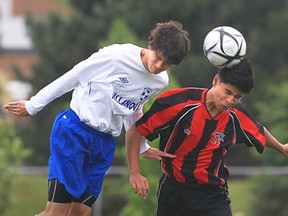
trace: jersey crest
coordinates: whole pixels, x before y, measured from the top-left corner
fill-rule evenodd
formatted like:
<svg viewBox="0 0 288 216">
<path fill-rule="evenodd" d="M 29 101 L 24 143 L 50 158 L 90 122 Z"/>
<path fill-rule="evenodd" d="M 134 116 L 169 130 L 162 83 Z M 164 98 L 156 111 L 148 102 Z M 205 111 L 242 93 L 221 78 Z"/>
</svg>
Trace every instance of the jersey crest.
<svg viewBox="0 0 288 216">
<path fill-rule="evenodd" d="M 224 142 L 224 139 L 225 135 L 221 132 L 217 131 L 213 133 L 213 137 L 211 143 L 217 145 L 219 145 Z"/>
<path fill-rule="evenodd" d="M 140 96 L 140 100 L 143 101 L 141 100 L 145 100 L 153 93 L 153 89 L 149 87 L 145 87 L 143 91 Z"/>
</svg>

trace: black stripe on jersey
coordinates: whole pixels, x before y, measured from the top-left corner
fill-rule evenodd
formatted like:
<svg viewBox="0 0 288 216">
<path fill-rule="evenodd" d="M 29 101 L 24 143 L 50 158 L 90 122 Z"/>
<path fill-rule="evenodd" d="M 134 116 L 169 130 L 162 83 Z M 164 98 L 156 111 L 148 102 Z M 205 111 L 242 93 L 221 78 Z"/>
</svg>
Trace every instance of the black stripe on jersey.
<svg viewBox="0 0 288 216">
<path fill-rule="evenodd" d="M 234 144 L 236 143 L 231 143 L 231 142 L 233 139 L 233 137 L 236 133 L 235 122 L 234 118 L 235 118 L 234 116 L 230 114 L 230 116 L 228 122 L 225 127 L 225 129 L 223 133 L 225 134 L 225 137 L 224 142 L 221 142 L 220 147 L 223 148 L 227 148 L 233 144 Z M 234 141 L 236 141 L 235 139 Z"/>
<path fill-rule="evenodd" d="M 236 109 L 240 111 L 245 114 L 248 118 L 253 119 L 253 118 L 252 114 L 251 114 L 243 103 L 238 103 L 232 107 L 234 108 L 232 109 Z"/>
<path fill-rule="evenodd" d="M 235 125 L 236 131 L 241 131 L 241 132 L 236 134 L 236 137 L 237 143 L 245 143 L 248 147 L 252 147 L 252 146 L 256 148 L 256 149 L 259 153 L 263 153 L 264 149 L 263 145 L 256 139 L 253 139 L 254 136 L 250 134 L 249 133 L 244 131 L 236 114 L 232 111 L 230 111 L 230 113 L 234 118 Z M 264 134 L 264 130 L 262 127 L 261 133 Z M 250 137 L 254 140 L 252 140 L 248 137 Z"/>
<path fill-rule="evenodd" d="M 173 143 L 169 149 L 169 153 L 174 154 L 178 148 L 183 142 L 188 134 L 183 133 L 184 129 L 184 127 L 189 129 L 192 122 L 192 119 L 194 114 L 193 110 L 199 107 L 200 104 L 194 104 L 192 105 L 186 106 L 169 124 L 169 126 L 158 128 L 155 130 L 161 135 L 160 142 L 160 150 L 164 151 L 164 149 L 168 143 L 170 138 L 171 138 L 171 135 L 175 133 L 174 128 L 178 126 L 180 121 L 181 121 L 182 132 L 181 130 L 179 133 L 179 129 L 176 133 L 177 134 L 173 141 Z"/>
<path fill-rule="evenodd" d="M 223 148 L 228 149 L 229 146 L 231 146 L 231 144 L 235 144 L 230 142 L 232 140 L 234 140 L 233 137 L 235 133 L 235 125 L 233 116 L 230 115 L 229 121 L 224 131 L 225 137 L 224 142 L 221 143 L 218 149 L 214 150 L 212 157 L 210 166 L 207 168 L 207 172 L 210 173 L 214 173 L 215 169 L 217 169 L 217 166 L 219 166 L 218 175 L 221 178 L 227 179 L 227 178 L 229 175 L 226 168 L 224 168 L 224 164 L 222 159 L 220 158 L 223 158 L 222 153 Z M 214 176 L 209 175 L 208 178 L 208 180 L 209 184 L 216 185 L 221 185 L 220 179 Z M 220 165 L 219 163 L 220 161 Z"/>
<path fill-rule="evenodd" d="M 182 167 L 182 174 L 186 179 L 186 183 L 198 184 L 197 183 L 197 181 L 195 180 L 193 171 L 196 169 L 197 162 L 199 157 L 199 154 L 201 150 L 205 149 L 206 145 L 207 145 L 210 138 L 210 133 L 211 135 L 216 128 L 217 126 L 217 121 L 213 120 L 207 120 L 204 127 L 202 136 L 197 145 L 197 147 L 192 150 L 192 151 L 188 153 L 184 159 Z M 186 163 L 190 164 L 189 167 L 185 167 Z M 191 163 L 191 158 L 193 158 L 193 162 L 195 163 Z"/>
<path fill-rule="evenodd" d="M 167 152 L 171 154 L 175 154 L 175 153 L 185 140 L 188 135 L 188 134 L 184 133 L 185 129 L 189 129 L 191 125 L 194 112 L 190 112 L 199 106 L 201 104 L 194 104 L 196 105 L 189 106 L 184 109 L 177 118 L 177 122 L 175 122 L 164 130 L 160 130 L 159 132 L 160 136 L 160 150 L 165 151 L 167 144 L 171 142 L 170 141 L 171 135 L 176 133 L 176 135 L 173 140 L 171 146 Z M 166 166 L 166 171 L 169 176 L 173 176 L 173 174 L 172 159 L 168 158 L 163 158 L 163 162 L 165 162 Z M 182 120 L 181 124 L 178 123 Z M 179 125 L 181 125 L 177 128 L 175 128 Z"/>
</svg>

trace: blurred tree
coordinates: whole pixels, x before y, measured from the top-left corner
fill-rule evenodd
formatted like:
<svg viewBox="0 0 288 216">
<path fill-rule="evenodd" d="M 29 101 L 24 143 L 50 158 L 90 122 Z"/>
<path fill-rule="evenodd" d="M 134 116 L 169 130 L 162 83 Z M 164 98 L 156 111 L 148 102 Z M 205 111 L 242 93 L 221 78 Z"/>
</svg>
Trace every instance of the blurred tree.
<svg viewBox="0 0 288 216">
<path fill-rule="evenodd" d="M 267 86 L 267 92 L 266 96 L 267 100 L 265 101 L 256 102 L 256 107 L 259 111 L 259 119 L 269 130 L 280 142 L 286 143 L 288 139 L 288 133 L 287 135 L 288 127 L 288 123 L 287 125 L 288 119 L 287 113 L 288 105 L 288 100 L 285 99 L 288 98 L 288 82 L 281 82 L 276 85 Z M 261 157 L 265 164 L 269 165 L 273 165 L 280 166 L 288 164 L 288 158 L 284 156 L 279 156 L 279 152 L 274 151 L 276 150 L 265 149 L 264 156 L 265 157 Z"/>
<path fill-rule="evenodd" d="M 20 163 L 28 154 L 28 150 L 24 150 L 20 138 L 16 136 L 16 133 L 13 127 L 12 122 L 7 119 L 0 118 L 0 173 L 1 171 L 0 180 L 0 215 L 5 215 L 4 213 L 9 207 L 11 203 L 11 194 L 12 188 L 17 172 L 17 168 Z"/>
<path fill-rule="evenodd" d="M 288 191 L 287 176 L 272 176 L 263 175 L 259 176 L 254 176 L 251 178 L 253 182 L 253 186 L 251 192 L 253 195 L 253 200 L 249 208 L 252 216 L 269 216 L 273 215 L 282 216 L 287 216 L 288 208 L 287 203 L 288 195 Z"/>
<path fill-rule="evenodd" d="M 96 3 L 99 2 L 105 2 L 103 1 L 87 0 L 86 1 L 78 0 L 70 0 L 71 5 L 75 8 L 77 8 L 77 10 L 82 14 L 86 14 L 84 15 L 90 16 L 94 15 L 94 10 L 96 6 Z"/>
<path fill-rule="evenodd" d="M 145 42 L 141 41 L 137 38 L 137 36 L 131 29 L 123 19 L 117 18 L 114 20 L 113 21 L 111 27 L 105 39 L 99 41 L 99 47 L 104 47 L 109 45 L 112 44 L 119 43 L 117 44 L 127 43 L 131 43 L 139 46 L 146 47 L 146 46 Z"/>
<path fill-rule="evenodd" d="M 253 187 L 254 201 L 251 210 L 254 215 L 269 216 L 273 214 L 279 216 L 286 216 L 288 211 L 287 203 L 288 193 L 288 189 L 287 176 L 258 176 L 251 179 L 255 182 Z M 288 135 L 287 133 L 288 127 L 287 123 L 288 119 L 287 115 L 288 103 L 286 99 L 288 96 L 288 82 L 281 82 L 276 85 L 271 85 L 267 87 L 266 101 L 258 102 L 256 103 L 256 107 L 259 111 L 259 118 L 275 137 L 282 142 L 286 143 L 288 139 Z M 261 158 L 265 165 L 287 166 L 288 162 L 288 158 L 280 155 L 275 150 L 265 149 L 265 152 Z M 263 205 L 263 203 L 270 203 L 267 205 Z"/>
<path fill-rule="evenodd" d="M 17 168 L 20 163 L 24 157 L 28 155 L 29 151 L 23 149 L 22 143 L 19 137 L 17 137 L 11 121 L 4 117 L 4 113 L 0 111 L 0 174 L 1 172 L 0 179 L 0 215 L 5 215 L 6 210 L 8 209 L 11 203 L 12 199 L 11 194 L 12 188 L 17 172 Z M 8 91 L 7 93 L 5 86 L 6 83 L 3 77 L 0 77 L 0 102 L 1 108 L 8 99 L 9 97 Z"/>
</svg>

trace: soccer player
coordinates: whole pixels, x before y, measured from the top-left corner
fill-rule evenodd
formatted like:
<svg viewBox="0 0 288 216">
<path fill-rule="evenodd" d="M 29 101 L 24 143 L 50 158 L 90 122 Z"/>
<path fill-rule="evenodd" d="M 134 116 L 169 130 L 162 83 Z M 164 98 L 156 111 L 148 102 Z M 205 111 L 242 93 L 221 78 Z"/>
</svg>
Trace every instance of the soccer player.
<svg viewBox="0 0 288 216">
<path fill-rule="evenodd" d="M 168 85 L 168 76 L 166 70 L 172 65 L 178 65 L 186 55 L 190 47 L 190 42 L 188 32 L 184 30 L 179 22 L 171 21 L 163 23 L 157 23 L 155 28 L 150 33 L 148 40 L 148 47 L 144 48 L 129 44 L 115 44 L 106 47 L 93 54 L 87 59 L 79 63 L 62 76 L 45 87 L 29 100 L 22 100 L 9 103 L 3 107 L 10 113 L 21 116 L 35 115 L 49 103 L 67 92 L 73 90 L 72 99 L 70 105 L 70 109 L 62 111 L 58 114 L 53 125 L 50 141 L 51 155 L 49 161 L 49 172 L 48 177 L 49 183 L 48 200 L 45 211 L 39 215 L 44 216 L 61 216 L 70 215 L 85 216 L 90 215 L 92 206 L 100 193 L 105 173 L 110 166 L 114 155 L 115 146 L 114 137 L 119 136 L 123 125 L 127 128 L 142 115 L 142 107 L 150 98 L 157 94 Z M 159 160 L 164 156 L 172 156 L 148 145 L 143 137 L 142 141 L 141 152 L 145 157 Z"/>
<path fill-rule="evenodd" d="M 161 165 L 163 174 L 159 182 L 158 195 L 157 216 L 231 216 L 230 201 L 227 188 L 228 170 L 223 161 L 229 147 L 238 143 L 242 143 L 256 148 L 259 153 L 263 152 L 265 146 L 275 149 L 287 156 L 288 152 L 288 144 L 282 144 L 273 137 L 266 128 L 255 120 L 240 100 L 243 95 L 250 92 L 254 85 L 254 77 L 252 68 L 248 60 L 244 59 L 240 64 L 231 68 L 221 68 L 215 76 L 211 88 L 180 88 L 164 92 L 157 98 L 151 107 L 126 133 L 127 154 L 131 185 L 135 193 L 142 197 L 146 198 L 149 187 L 147 178 L 141 175 L 141 171 L 139 163 L 139 145 L 141 135 L 151 141 L 160 136 L 160 149 L 177 157 L 173 158 L 163 158 Z"/>
</svg>

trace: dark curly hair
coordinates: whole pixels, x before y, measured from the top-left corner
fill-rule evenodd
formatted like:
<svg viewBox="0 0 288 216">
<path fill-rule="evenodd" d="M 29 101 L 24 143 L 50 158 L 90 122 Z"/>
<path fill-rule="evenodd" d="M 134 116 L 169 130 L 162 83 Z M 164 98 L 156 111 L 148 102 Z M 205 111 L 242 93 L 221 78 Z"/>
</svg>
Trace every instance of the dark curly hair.
<svg viewBox="0 0 288 216">
<path fill-rule="evenodd" d="M 219 77 L 221 82 L 231 84 L 235 86 L 245 93 L 249 93 L 253 89 L 255 80 L 255 78 L 252 66 L 248 60 L 247 58 L 244 58 L 240 63 L 230 68 L 220 68 L 218 72 Z"/>
<path fill-rule="evenodd" d="M 178 65 L 186 55 L 190 48 L 191 44 L 189 37 L 189 33 L 182 28 L 182 24 L 178 23 L 180 22 L 173 21 L 162 23 L 157 23 L 155 28 L 151 32 L 148 38 L 148 46 L 150 49 L 160 53 L 164 58 L 167 64 L 171 64 Z"/>
</svg>

